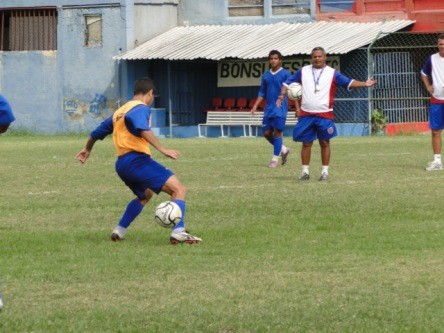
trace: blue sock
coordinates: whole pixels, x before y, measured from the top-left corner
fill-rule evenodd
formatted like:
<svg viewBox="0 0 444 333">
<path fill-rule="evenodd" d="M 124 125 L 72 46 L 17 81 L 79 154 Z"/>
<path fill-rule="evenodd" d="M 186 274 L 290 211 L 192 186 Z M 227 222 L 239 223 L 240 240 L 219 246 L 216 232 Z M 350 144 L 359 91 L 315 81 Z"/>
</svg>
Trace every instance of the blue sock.
<svg viewBox="0 0 444 333">
<path fill-rule="evenodd" d="M 281 152 L 283 144 L 283 140 L 281 136 L 280 138 L 275 138 L 274 141 L 274 145 L 273 143 L 274 149 L 274 154 L 275 156 L 279 156 Z"/>
<path fill-rule="evenodd" d="M 185 230 L 185 222 L 184 224 L 185 217 L 186 205 L 185 201 L 177 199 L 176 199 L 172 201 L 177 204 L 180 208 L 182 212 L 182 218 L 178 224 L 173 228 L 173 230 L 180 229 L 178 228 Z"/>
<path fill-rule="evenodd" d="M 119 223 L 119 227 L 127 228 L 141 212 L 144 206 L 140 203 L 138 199 L 133 199 L 127 206 L 126 210 L 121 219 Z"/>
</svg>

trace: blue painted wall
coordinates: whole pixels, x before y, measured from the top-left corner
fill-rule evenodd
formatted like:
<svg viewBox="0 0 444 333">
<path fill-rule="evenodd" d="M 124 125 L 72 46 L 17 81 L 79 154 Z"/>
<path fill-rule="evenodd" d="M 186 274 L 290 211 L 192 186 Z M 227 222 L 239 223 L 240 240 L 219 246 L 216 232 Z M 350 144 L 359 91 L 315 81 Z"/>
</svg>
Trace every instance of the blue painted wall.
<svg viewBox="0 0 444 333">
<path fill-rule="evenodd" d="M 307 14 L 273 17 L 267 9 L 263 17 L 228 18 L 228 1 L 201 0 L 197 1 L 159 0 L 2 0 L 0 8 L 11 8 L 49 6 L 56 7 L 58 15 L 57 36 L 57 51 L 0 52 L 0 92 L 10 101 L 17 119 L 12 128 L 27 130 L 38 133 L 57 133 L 90 131 L 120 105 L 131 98 L 133 82 L 137 77 L 150 76 L 154 78 L 157 88 L 154 107 L 167 110 L 166 125 L 170 123 L 170 114 L 174 125 L 191 126 L 186 130 L 182 128 L 182 133 L 173 135 L 179 137 L 197 134 L 196 124 L 205 122 L 205 113 L 201 110 L 210 107 L 212 97 L 255 98 L 259 87 L 241 87 L 217 88 L 217 62 L 200 60 L 192 61 L 114 61 L 113 56 L 131 49 L 148 39 L 165 31 L 183 21 L 187 21 L 191 24 L 262 24 L 279 21 L 301 22 L 314 19 Z M 84 47 L 85 22 L 83 17 L 90 14 L 102 14 L 103 42 L 101 47 Z M 364 115 L 358 112 L 362 108 L 354 107 L 356 122 L 361 122 Z M 361 133 L 361 128 L 351 131 L 347 129 L 344 133 Z M 265 6 L 271 5 L 271 0 L 264 0 Z M 344 109 L 344 114 L 348 116 L 350 111 Z"/>
<path fill-rule="evenodd" d="M 189 25 L 217 25 L 240 24 L 268 24 L 282 21 L 291 22 L 306 22 L 315 20 L 315 0 L 310 0 L 311 15 L 306 14 L 273 16 L 271 12 L 271 6 L 272 0 L 264 0 L 264 16 L 262 17 L 255 16 L 249 17 L 229 17 L 228 10 L 228 0 L 192 0 L 190 1 L 180 1 L 179 6 L 179 23 L 188 22 Z"/>
<path fill-rule="evenodd" d="M 177 0 L 168 1 L 154 0 L 92 0 L 1 0 L 0 8 L 5 9 L 9 8 L 56 7 L 57 13 L 57 50 L 47 51 L 0 52 L 0 92 L 11 102 L 16 120 L 10 128 L 48 134 L 71 132 L 90 131 L 131 96 L 132 77 L 148 74 L 144 68 L 133 73 L 128 71 L 127 64 L 115 61 L 112 57 L 133 48 L 138 44 L 175 26 L 177 22 Z M 85 15 L 102 15 L 102 47 L 85 47 Z M 138 24 L 143 25 L 143 29 L 137 29 Z"/>
</svg>

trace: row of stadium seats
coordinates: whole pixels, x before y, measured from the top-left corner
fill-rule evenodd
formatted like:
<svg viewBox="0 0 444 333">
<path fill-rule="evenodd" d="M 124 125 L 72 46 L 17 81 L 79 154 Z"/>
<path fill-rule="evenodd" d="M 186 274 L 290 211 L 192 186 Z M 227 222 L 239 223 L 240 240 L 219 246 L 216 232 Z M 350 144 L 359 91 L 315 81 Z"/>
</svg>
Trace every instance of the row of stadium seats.
<svg viewBox="0 0 444 333">
<path fill-rule="evenodd" d="M 212 104 L 210 108 L 203 109 L 203 112 L 214 111 L 247 111 L 251 110 L 256 102 L 257 98 L 258 97 L 252 98 L 249 100 L 245 97 L 241 97 L 237 99 L 231 97 L 223 99 L 219 97 L 214 97 L 212 100 Z M 260 103 L 257 108 L 258 111 L 262 111 L 266 105 L 266 101 L 264 98 Z M 294 111 L 295 109 L 295 103 L 293 100 L 289 100 L 289 110 Z"/>
<path fill-rule="evenodd" d="M 210 108 L 205 109 L 204 112 L 211 111 L 246 111 L 251 109 L 256 101 L 257 98 L 250 99 L 249 104 L 247 98 L 243 97 L 237 99 L 230 97 L 223 99 L 219 97 L 214 97 L 212 100 L 212 104 Z M 263 101 L 263 103 L 262 109 L 265 105 L 265 101 Z"/>
</svg>

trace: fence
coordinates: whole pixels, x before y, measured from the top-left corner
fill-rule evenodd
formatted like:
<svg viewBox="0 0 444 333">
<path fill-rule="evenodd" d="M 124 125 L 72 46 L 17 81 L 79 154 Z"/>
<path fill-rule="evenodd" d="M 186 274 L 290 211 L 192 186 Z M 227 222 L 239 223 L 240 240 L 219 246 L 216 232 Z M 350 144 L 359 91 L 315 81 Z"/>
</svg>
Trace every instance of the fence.
<svg viewBox="0 0 444 333">
<path fill-rule="evenodd" d="M 373 89 L 359 89 L 350 92 L 343 88 L 338 88 L 335 104 L 335 118 L 338 123 L 370 123 L 371 110 L 378 109 L 387 117 L 389 123 L 424 122 L 428 120 L 428 108 L 429 96 L 423 85 L 420 76 L 421 69 L 428 56 L 437 52 L 437 41 L 438 33 L 424 34 L 399 32 L 397 33 L 381 33 L 375 41 L 366 48 L 361 48 L 341 57 L 341 66 L 340 71 L 347 76 L 361 80 L 365 80 L 368 75 L 374 77 L 378 82 Z"/>
</svg>

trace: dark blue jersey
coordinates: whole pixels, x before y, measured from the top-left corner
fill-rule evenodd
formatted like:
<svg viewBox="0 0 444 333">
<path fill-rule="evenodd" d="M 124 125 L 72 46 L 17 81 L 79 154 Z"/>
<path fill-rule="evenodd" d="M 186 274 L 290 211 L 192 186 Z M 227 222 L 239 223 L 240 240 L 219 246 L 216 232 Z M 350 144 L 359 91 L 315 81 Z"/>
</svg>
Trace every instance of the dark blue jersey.
<svg viewBox="0 0 444 333">
<path fill-rule="evenodd" d="M 279 117 L 286 118 L 287 113 L 288 109 L 288 101 L 286 95 L 280 108 L 276 106 L 276 102 L 280 94 L 282 87 L 283 83 L 290 77 L 290 73 L 286 69 L 282 68 L 274 73 L 269 70 L 262 75 L 261 84 L 258 96 L 262 97 L 266 99 L 266 105 L 264 111 L 264 117 Z"/>
<path fill-rule="evenodd" d="M 15 118 L 12 112 L 12 109 L 10 105 L 6 99 L 1 95 L 0 96 L 0 124 L 5 125 L 7 125 L 11 123 L 15 120 Z"/>
<path fill-rule="evenodd" d="M 138 105 L 126 113 L 125 118 L 125 124 L 129 132 L 135 136 L 140 137 L 140 132 L 150 130 L 149 119 L 151 114 L 151 110 L 148 106 L 144 105 Z M 113 128 L 112 115 L 106 119 L 95 129 L 91 133 L 91 137 L 95 140 L 103 140 L 107 135 L 112 134 Z"/>
</svg>

